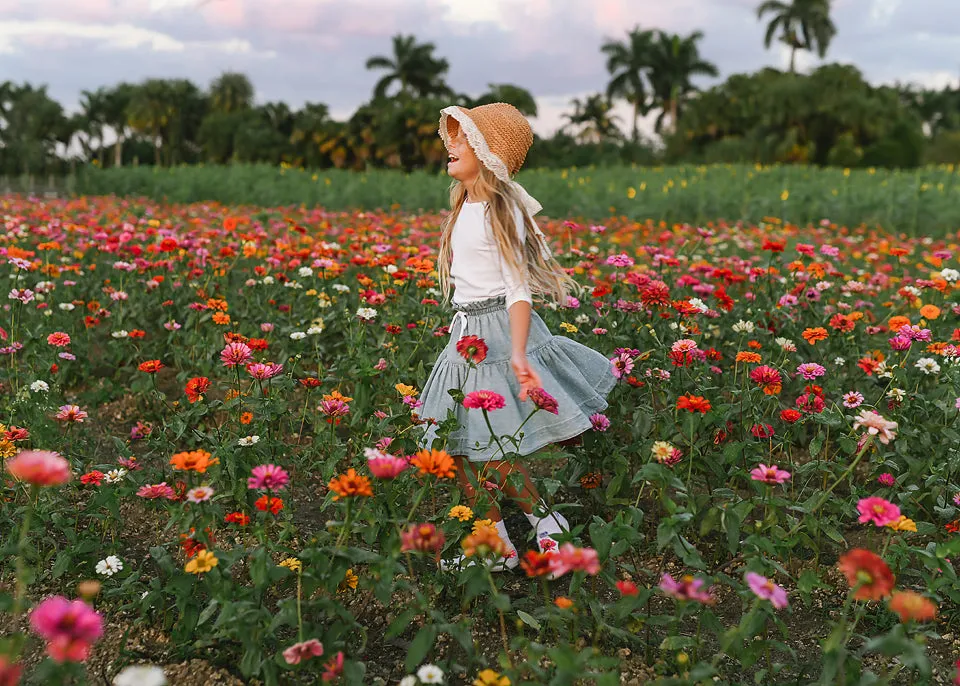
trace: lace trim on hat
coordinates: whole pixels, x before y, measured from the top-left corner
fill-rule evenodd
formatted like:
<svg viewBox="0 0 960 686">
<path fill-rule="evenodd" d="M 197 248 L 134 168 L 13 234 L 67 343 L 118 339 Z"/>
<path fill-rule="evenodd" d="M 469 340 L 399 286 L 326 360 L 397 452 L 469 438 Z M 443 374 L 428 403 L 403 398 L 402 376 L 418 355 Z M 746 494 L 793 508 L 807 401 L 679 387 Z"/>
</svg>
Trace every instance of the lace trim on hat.
<svg viewBox="0 0 960 686">
<path fill-rule="evenodd" d="M 506 164 L 490 149 L 482 133 L 470 117 L 456 106 L 451 106 L 441 110 L 440 134 L 445 145 L 449 146 L 449 134 L 446 124 L 446 117 L 451 116 L 459 123 L 465 134 L 468 142 L 479 160 L 502 181 L 508 184 L 511 180 Z"/>
</svg>

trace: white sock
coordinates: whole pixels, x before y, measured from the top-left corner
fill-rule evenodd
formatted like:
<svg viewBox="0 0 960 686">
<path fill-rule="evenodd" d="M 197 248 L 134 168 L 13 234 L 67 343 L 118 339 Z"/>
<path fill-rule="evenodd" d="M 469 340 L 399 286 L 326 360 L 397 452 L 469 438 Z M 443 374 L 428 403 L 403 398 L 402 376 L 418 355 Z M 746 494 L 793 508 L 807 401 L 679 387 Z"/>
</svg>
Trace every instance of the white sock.
<svg viewBox="0 0 960 686">
<path fill-rule="evenodd" d="M 508 550 L 516 551 L 516 548 L 510 539 L 508 531 L 503 520 L 501 520 L 496 522 L 495 526 L 498 534 L 505 544 Z"/>
</svg>

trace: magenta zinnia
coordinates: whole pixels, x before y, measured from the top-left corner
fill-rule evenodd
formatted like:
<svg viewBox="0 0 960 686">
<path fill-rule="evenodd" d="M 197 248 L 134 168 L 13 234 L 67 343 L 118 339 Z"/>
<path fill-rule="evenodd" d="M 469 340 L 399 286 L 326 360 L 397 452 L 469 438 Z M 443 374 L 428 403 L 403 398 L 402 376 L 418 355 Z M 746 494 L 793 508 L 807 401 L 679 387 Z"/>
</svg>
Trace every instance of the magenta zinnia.
<svg viewBox="0 0 960 686">
<path fill-rule="evenodd" d="M 289 474 L 282 468 L 273 464 L 258 465 L 252 469 L 252 476 L 248 478 L 248 489 L 255 490 L 266 490 L 275 491 L 282 490 L 289 482 Z"/>
<path fill-rule="evenodd" d="M 469 409 L 479 409 L 491 411 L 503 408 L 505 405 L 505 398 L 498 393 L 488 390 L 478 390 L 467 394 L 464 399 L 463 406 Z"/>
<path fill-rule="evenodd" d="M 882 527 L 898 520 L 901 514 L 899 507 L 883 498 L 879 497 L 870 497 L 861 499 L 858 503 L 857 508 L 860 514 L 859 523 L 864 523 L 873 522 L 877 527 Z"/>
<path fill-rule="evenodd" d="M 409 463 L 406 459 L 389 454 L 380 450 L 367 448 L 363 451 L 367 459 L 367 465 L 374 477 L 385 480 L 393 479 L 408 467 Z"/>
<path fill-rule="evenodd" d="M 534 403 L 537 408 L 551 413 L 556 415 L 559 414 L 559 408 L 557 400 L 542 388 L 534 388 L 528 392 L 529 399 Z"/>
<path fill-rule="evenodd" d="M 761 463 L 759 466 L 751 471 L 751 478 L 756 481 L 759 481 L 770 484 L 780 484 L 790 479 L 791 475 L 789 472 L 779 469 L 776 464 L 768 466 Z"/>
</svg>

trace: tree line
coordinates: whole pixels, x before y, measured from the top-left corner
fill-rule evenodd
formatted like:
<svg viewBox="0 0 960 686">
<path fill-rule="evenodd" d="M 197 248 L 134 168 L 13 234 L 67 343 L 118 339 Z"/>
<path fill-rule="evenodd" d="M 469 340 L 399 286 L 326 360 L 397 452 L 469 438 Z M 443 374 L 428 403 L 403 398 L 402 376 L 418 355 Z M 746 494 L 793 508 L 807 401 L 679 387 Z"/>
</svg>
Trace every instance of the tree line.
<svg viewBox="0 0 960 686">
<path fill-rule="evenodd" d="M 535 145 L 528 163 L 533 166 L 671 162 L 777 162 L 910 167 L 926 162 L 960 162 L 960 88 L 936 91 L 907 85 L 873 86 L 852 65 L 826 64 L 808 75 L 795 73 L 795 54 L 808 50 L 824 58 L 837 31 L 830 17 L 830 0 L 765 0 L 757 9 L 758 20 L 766 22 L 765 46 L 780 42 L 791 48 L 790 70 L 763 69 L 753 74 L 737 74 L 703 91 L 694 81 L 718 75 L 717 67 L 700 53 L 701 31 L 686 35 L 636 27 L 622 39 L 605 41 L 601 48 L 610 78 L 603 91 L 573 100 L 560 131 Z M 537 116 L 537 104 L 529 90 L 511 83 L 492 84 L 477 97 L 455 91 L 447 81 L 449 62 L 436 54 L 436 46 L 407 34 L 393 37 L 391 54 L 371 57 L 365 66 L 380 75 L 369 100 L 344 121 L 335 121 L 324 103 L 307 103 L 295 110 L 283 102 L 256 103 L 254 88 L 245 74 L 224 73 L 203 89 L 188 79 L 149 79 L 137 84 L 123 83 L 82 93 L 78 112 L 69 115 L 41 86 L 0 82 L 0 174 L 60 172 L 79 163 L 103 166 L 254 162 L 321 168 L 440 168 L 447 154 L 435 133 L 439 108 L 454 103 L 469 107 L 499 100 L 512 103 L 528 116 Z M 652 114 L 660 144 L 641 136 L 640 120 Z M 612 112 L 617 101 L 629 104 L 632 120 L 624 122 Z"/>
</svg>

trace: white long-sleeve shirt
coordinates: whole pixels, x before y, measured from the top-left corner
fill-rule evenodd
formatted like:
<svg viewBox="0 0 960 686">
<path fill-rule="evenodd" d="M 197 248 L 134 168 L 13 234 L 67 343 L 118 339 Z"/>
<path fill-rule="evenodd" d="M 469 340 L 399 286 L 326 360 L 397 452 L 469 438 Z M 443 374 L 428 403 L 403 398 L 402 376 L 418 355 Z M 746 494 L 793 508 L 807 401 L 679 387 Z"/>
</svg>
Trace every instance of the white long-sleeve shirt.
<svg viewBox="0 0 960 686">
<path fill-rule="evenodd" d="M 487 203 L 482 201 L 463 204 L 451 235 L 452 260 L 450 273 L 455 289 L 453 301 L 459 304 L 501 296 L 505 297 L 507 310 L 515 303 L 522 300 L 533 303 L 528 284 L 521 274 L 515 273 L 501 255 L 492 231 L 490 220 L 486 216 Z M 522 246 L 525 239 L 525 226 L 521 209 L 518 205 L 514 210 L 514 222 Z M 517 263 L 522 267 L 522 253 L 517 256 Z"/>
</svg>

